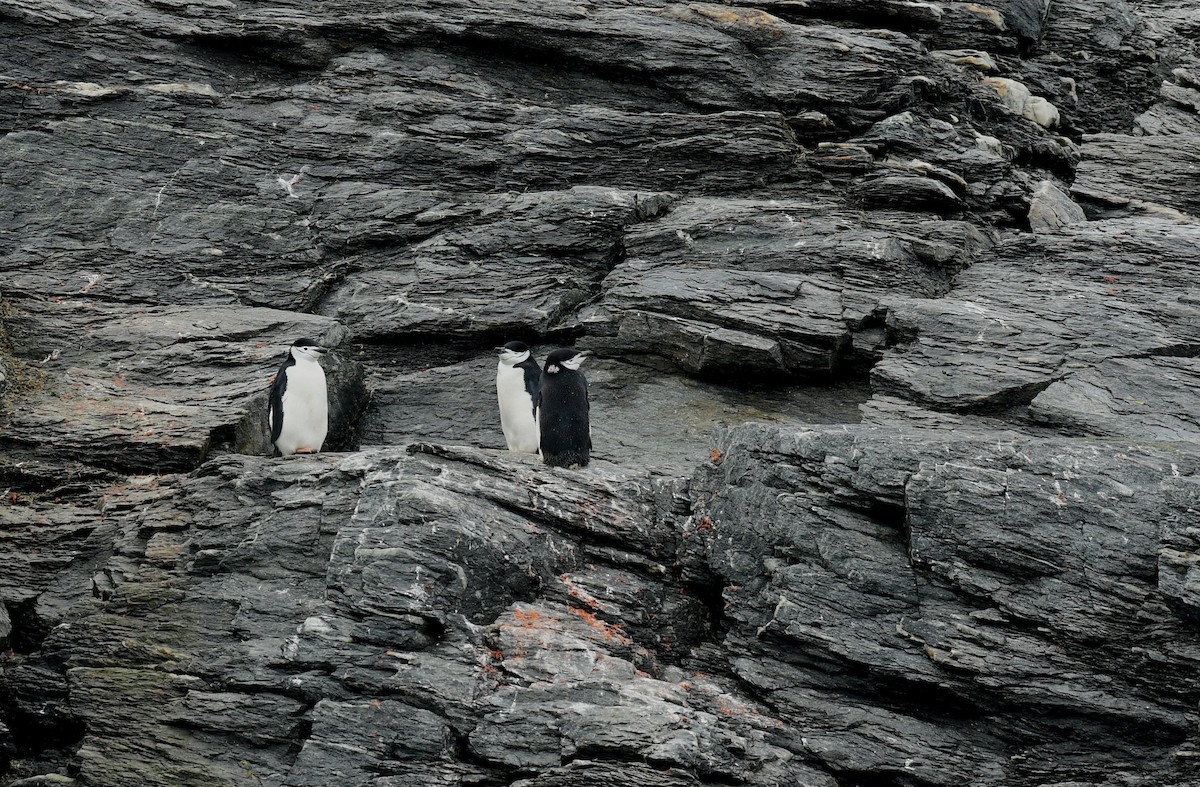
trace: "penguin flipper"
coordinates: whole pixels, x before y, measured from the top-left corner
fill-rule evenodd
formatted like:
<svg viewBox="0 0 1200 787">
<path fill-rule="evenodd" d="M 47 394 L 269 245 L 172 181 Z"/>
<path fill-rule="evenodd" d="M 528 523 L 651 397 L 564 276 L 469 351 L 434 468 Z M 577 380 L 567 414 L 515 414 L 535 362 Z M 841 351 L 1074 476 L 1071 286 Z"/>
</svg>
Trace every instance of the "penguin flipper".
<svg viewBox="0 0 1200 787">
<path fill-rule="evenodd" d="M 283 413 L 282 402 L 287 386 L 286 376 L 287 362 L 279 370 L 271 387 L 269 398 L 268 419 L 270 430 L 270 439 L 273 444 L 277 441 L 281 433 L 283 424 Z"/>
<path fill-rule="evenodd" d="M 537 407 L 537 401 L 540 394 L 541 370 L 532 358 L 518 365 L 523 368 L 523 372 L 526 390 L 530 392 L 535 411 Z"/>
</svg>

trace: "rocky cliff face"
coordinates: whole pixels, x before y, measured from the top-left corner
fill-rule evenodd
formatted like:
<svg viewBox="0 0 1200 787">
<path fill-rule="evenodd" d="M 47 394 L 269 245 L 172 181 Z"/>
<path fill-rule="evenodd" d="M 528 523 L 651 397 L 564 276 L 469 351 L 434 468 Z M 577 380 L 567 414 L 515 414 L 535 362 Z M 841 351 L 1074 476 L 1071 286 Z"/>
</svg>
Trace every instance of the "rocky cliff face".
<svg viewBox="0 0 1200 787">
<path fill-rule="evenodd" d="M 1184 0 L 660 2 L 656 0 L 288 3 L 2 0 L 0 25 L 0 785 L 373 785 L 806 785 L 813 787 L 968 785 L 1179 787 L 1200 783 L 1200 229 L 1194 172 L 1200 155 L 1200 10 Z M 576 473 L 503 452 L 492 386 L 495 343 L 512 338 L 589 348 L 596 461 Z M 329 451 L 316 457 L 267 457 L 265 391 L 287 345 L 304 335 L 338 348 L 327 361 L 335 409 Z"/>
</svg>

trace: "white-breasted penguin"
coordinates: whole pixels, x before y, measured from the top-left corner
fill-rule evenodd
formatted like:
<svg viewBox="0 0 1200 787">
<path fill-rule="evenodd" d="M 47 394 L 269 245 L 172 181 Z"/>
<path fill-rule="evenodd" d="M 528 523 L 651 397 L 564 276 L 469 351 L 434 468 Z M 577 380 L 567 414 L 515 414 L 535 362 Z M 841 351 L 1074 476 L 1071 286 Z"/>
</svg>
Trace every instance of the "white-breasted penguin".
<svg viewBox="0 0 1200 787">
<path fill-rule="evenodd" d="M 555 349 L 547 358 L 540 379 L 536 416 L 538 422 L 540 451 L 546 464 L 563 467 L 582 467 L 590 461 L 591 439 L 587 379 L 578 370 L 585 358 L 585 353 L 571 349 Z"/>
<path fill-rule="evenodd" d="M 325 351 L 315 340 L 302 338 L 295 341 L 289 350 L 288 358 L 279 369 L 271 389 L 268 417 L 272 442 L 279 453 L 285 456 L 297 453 L 316 453 L 321 450 L 328 431 L 328 398 L 326 378 L 318 360 Z"/>
<path fill-rule="evenodd" d="M 534 416 L 534 410 L 537 400 L 541 370 L 533 358 L 527 345 L 519 341 L 512 341 L 496 349 L 499 353 L 496 380 L 496 388 L 502 428 L 508 449 L 515 452 L 537 453 L 539 444 L 538 431 Z"/>
</svg>

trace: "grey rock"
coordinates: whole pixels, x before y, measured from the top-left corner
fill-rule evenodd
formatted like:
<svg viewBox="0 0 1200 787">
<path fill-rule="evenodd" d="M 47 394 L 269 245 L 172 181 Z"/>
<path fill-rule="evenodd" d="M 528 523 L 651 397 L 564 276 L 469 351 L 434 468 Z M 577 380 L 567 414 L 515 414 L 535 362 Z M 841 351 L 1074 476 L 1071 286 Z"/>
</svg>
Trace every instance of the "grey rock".
<svg viewBox="0 0 1200 787">
<path fill-rule="evenodd" d="M 1037 726 L 1066 724 L 1084 738 L 1124 727 L 1123 757 L 1157 749 L 1162 782 L 1179 782 L 1188 767 L 1170 755 L 1193 734 L 1195 700 L 1170 677 L 1151 687 L 1149 664 L 1179 658 L 1180 669 L 1192 659 L 1195 628 L 1164 623 L 1174 617 L 1157 593 L 1156 566 L 1160 558 L 1159 522 L 1183 511 L 1160 488 L 1196 477 L 1196 453 L 1174 449 L 1128 451 L 1129 444 L 1019 438 L 997 442 L 991 436 L 868 429 L 787 431 L 747 425 L 725 436 L 721 463 L 698 475 L 692 493 L 721 492 L 695 514 L 712 527 L 700 532 L 709 561 L 725 578 L 731 640 L 750 650 L 733 667 L 777 708 L 791 708 L 811 750 L 838 770 L 917 771 L 925 783 L 1018 783 L 1050 781 L 1058 768 L 1080 774 L 1097 765 L 1046 745 Z M 873 704 L 892 693 L 909 698 L 903 720 Z M 847 708 L 824 700 L 832 690 L 870 699 Z M 1022 696 L 1019 717 L 1005 722 L 1004 696 L 1012 691 Z M 1004 763 L 985 752 L 1015 745 L 1026 755 Z M 845 731 L 853 718 L 853 733 L 826 739 L 815 730 L 831 723 Z M 948 725 L 935 720 L 950 712 L 973 720 L 971 725 Z M 1000 714 L 978 728 L 979 712 Z M 796 681 L 819 666 L 819 680 Z M 769 493 L 748 480 L 769 478 Z M 1106 589 L 1097 605 L 1097 581 Z M 1098 679 L 1088 690 L 1076 682 Z M 1033 532 L 1025 523 L 1047 523 Z"/>
<path fill-rule="evenodd" d="M 1200 133 L 1200 120 L 1195 111 L 1184 109 L 1174 104 L 1159 102 L 1141 114 L 1137 116 L 1135 131 L 1144 135 L 1193 134 Z"/>
<path fill-rule="evenodd" d="M 789 756 L 765 741 L 745 747 L 778 723 L 719 710 L 739 701 L 701 675 L 689 678 L 672 666 L 711 624 L 706 604 L 694 597 L 690 615 L 660 593 L 675 536 L 655 515 L 657 494 L 650 478 L 611 471 L 598 461 L 583 474 L 544 469 L 499 452 L 428 446 L 409 454 L 396 450 L 275 460 L 247 457 L 214 461 L 191 477 L 176 476 L 115 493 L 119 553 L 103 562 L 110 589 L 100 600 L 79 599 L 41 646 L 44 651 L 90 657 L 68 672 L 74 714 L 93 731 L 100 720 L 120 721 L 134 735 L 112 736 L 89 732 L 77 754 L 83 780 L 102 783 L 168 782 L 186 772 L 217 783 L 237 783 L 239 768 L 272 783 L 316 783 L 334 771 L 349 783 L 367 783 L 377 775 L 410 775 L 412 763 L 426 763 L 431 778 L 448 778 L 459 735 L 468 735 L 477 761 L 500 769 L 559 764 L 559 753 L 642 751 L 694 773 L 738 774 Z M 333 663 L 348 664 L 311 710 L 302 692 L 308 670 Z M 205 618 L 201 598 L 224 599 L 233 621 Z M 304 735 L 299 755 L 287 755 L 283 742 Z M 227 500 L 226 516 L 213 520 L 210 505 Z M 626 738 L 610 720 L 632 717 Z M 311 718 L 312 733 L 300 732 L 300 718 Z"/>
<path fill-rule="evenodd" d="M 954 272 L 965 266 L 989 240 L 969 224 L 909 214 L 883 213 L 862 223 L 832 205 L 802 201 L 713 200 L 699 199 L 678 205 L 668 216 L 628 234 L 625 259 L 605 280 L 603 298 L 579 316 L 589 335 L 583 345 L 603 352 L 655 356 L 693 374 L 728 377 L 801 375 L 826 379 L 874 354 L 874 346 L 855 347 L 854 338 L 877 324 L 882 293 L 898 291 L 927 296 L 943 292 Z M 855 258 L 865 264 L 848 265 Z"/>
<path fill-rule="evenodd" d="M 958 213 L 966 204 L 947 184 L 931 178 L 909 175 L 898 175 L 894 174 L 868 179 L 858 184 L 857 196 L 870 206 L 898 208 L 921 209 L 942 213 Z"/>
<path fill-rule="evenodd" d="M 1194 393 L 1200 368 L 1195 358 L 1150 357 L 1146 358 L 1115 358 L 1055 381 L 1030 402 L 1030 415 L 1036 422 L 1050 424 L 1063 430 L 1110 436 L 1135 436 L 1142 440 L 1200 442 L 1200 413 L 1196 413 Z"/>
<path fill-rule="evenodd" d="M 437 715 L 392 700 L 349 702 L 321 700 L 312 711 L 313 729 L 298 757 L 292 774 L 284 783 L 290 785 L 324 785 L 334 778 L 339 784 L 354 785 L 374 784 L 379 776 L 412 774 L 412 763 L 445 761 L 449 756 L 453 746 L 451 731 Z"/>
<path fill-rule="evenodd" d="M 1123 133 L 1133 125 L 1134 117 L 1149 105 L 1162 80 L 1163 72 L 1154 62 L 1155 52 L 1178 33 L 1154 30 L 1168 18 L 1164 6 L 1146 7 L 1145 12 L 1121 0 L 1064 0 L 1054 3 L 1037 49 L 1031 53 L 1031 61 L 1023 65 L 1028 72 L 1046 70 L 1057 81 L 1062 74 L 1072 78 L 1076 86 L 1076 108 L 1063 114 L 1067 123 L 1089 133 L 1112 131 Z M 1141 103 L 1127 101 L 1133 95 L 1146 97 Z M 1055 86 L 1046 83 L 1044 95 L 1049 95 Z M 1124 67 L 1114 69 L 1119 62 Z"/>
<path fill-rule="evenodd" d="M 933 408 L 954 411 L 997 410 L 1026 404 L 1056 381 L 1114 359 L 1191 354 L 1197 325 L 1192 292 L 1196 277 L 1187 249 L 1195 240 L 1195 225 L 1157 217 L 1066 225 L 1053 235 L 1012 238 L 996 247 L 960 277 L 951 297 L 934 301 L 905 298 L 888 299 L 888 327 L 904 351 L 886 355 L 871 371 L 877 393 L 899 396 Z M 1042 265 L 1041 249 L 1052 249 L 1052 266 Z"/>
<path fill-rule="evenodd" d="M 1080 197 L 1105 204 L 1124 205 L 1135 202 L 1164 206 L 1191 215 L 1197 214 L 1199 207 L 1187 178 L 1170 177 L 1170 173 L 1192 172 L 1197 165 L 1197 152 L 1200 148 L 1194 135 L 1186 134 L 1133 137 L 1110 134 L 1097 134 L 1084 138 L 1083 157 L 1072 192 Z"/>
<path fill-rule="evenodd" d="M 1050 782 L 1097 771 L 1095 747 L 1116 745 L 1161 784 L 1186 782 L 1186 770 L 1170 754 L 1195 733 L 1196 690 L 1176 676 L 1195 668 L 1196 628 L 1179 622 L 1196 607 L 1188 573 L 1195 540 L 1190 517 L 1200 456 L 1186 449 L 1020 436 L 997 442 L 994 432 L 748 425 L 726 431 L 690 484 L 663 496 L 663 483 L 599 460 L 583 472 L 558 471 L 496 450 L 428 445 L 284 459 L 228 456 L 189 476 L 167 476 L 111 492 L 117 553 L 97 556 L 112 589 L 100 599 L 59 597 L 68 602 L 26 671 L 5 671 L 5 685 L 33 686 L 32 662 L 49 682 L 65 668 L 72 713 L 87 729 L 76 756 L 82 783 L 165 783 L 185 777 L 234 784 L 248 772 L 271 784 L 317 784 L 332 772 L 348 784 L 444 782 L 536 771 L 567 785 L 600 772 L 594 762 L 653 761 L 666 785 L 728 780 L 831 785 L 866 770 L 897 778 L 915 771 L 925 784 Z M 1072 753 L 1056 749 L 1049 731 L 1065 726 L 1079 736 Z M 136 734 L 103 736 L 100 719 Z M 218 598 L 227 614 L 209 615 Z"/>
<path fill-rule="evenodd" d="M 475 206 L 455 208 L 473 219 L 468 226 L 456 226 L 423 240 L 399 258 L 389 253 L 360 273 L 354 271 L 333 287 L 318 307 L 318 312 L 356 326 L 361 337 L 375 340 L 404 335 L 453 336 L 531 330 L 543 333 L 592 295 L 619 257 L 621 237 L 627 225 L 659 216 L 672 200 L 668 195 L 631 193 L 611 189 L 582 188 L 563 193 L 547 192 L 503 197 Z"/>
<path fill-rule="evenodd" d="M 1196 394 L 1197 307 L 1193 165 L 1199 11 L 1184 0 L 673 2 L 338 2 L 281 5 L 19 1 L 4 6 L 0 84 L 0 659 L 0 784 L 179 785 L 808 785 L 1187 787 L 1200 781 Z M 517 337 L 536 347 L 588 347 L 596 460 L 574 472 L 499 450 L 492 346 Z M 266 455 L 265 392 L 287 345 L 308 334 L 338 348 L 327 360 L 335 418 L 326 453 L 277 459 Z"/>
<path fill-rule="evenodd" d="M 293 339 L 310 335 L 335 348 L 346 341 L 347 331 L 335 322 L 312 316 L 259 308 L 205 307 L 132 307 L 55 299 L 28 305 L 8 322 L 9 333 L 22 347 L 23 362 L 35 370 L 20 396 L 6 402 L 0 440 L 11 451 L 33 460 L 46 460 L 65 452 L 80 452 L 98 466 L 128 471 L 167 470 L 193 467 L 217 445 L 238 442 L 240 448 L 257 453 L 270 450 L 265 418 L 269 384 Z M 366 402 L 361 367 L 332 368 L 329 380 L 332 389 L 331 444 L 346 446 L 353 441 L 347 434 Z"/>
<path fill-rule="evenodd" d="M 613 464 L 671 475 L 686 475 L 709 454 L 714 426 L 753 420 L 787 423 L 851 423 L 860 420 L 858 406 L 872 395 L 861 382 L 845 381 L 818 387 L 756 387 L 714 386 L 636 364 L 644 358 L 634 352 L 622 357 L 599 357 L 588 360 L 582 368 L 588 380 L 593 434 L 593 455 Z M 369 445 L 394 445 L 417 433 L 437 442 L 504 448 L 494 390 L 496 355 L 490 352 L 461 362 L 402 371 L 391 369 L 373 379 L 373 403 L 361 426 L 362 443 Z M 533 345 L 534 358 L 544 360 L 551 346 Z M 376 366 L 378 356 L 363 356 L 365 365 Z"/>
<path fill-rule="evenodd" d="M 1047 180 L 1040 183 L 1032 196 L 1028 217 L 1031 230 L 1036 233 L 1052 231 L 1068 224 L 1086 222 L 1086 216 L 1082 208 L 1073 202 L 1068 195 L 1052 182 Z"/>
<path fill-rule="evenodd" d="M 905 0 L 879 0 L 865 6 L 852 0 L 811 0 L 802 4 L 781 0 L 769 0 L 761 6 L 787 17 L 794 15 L 824 19 L 850 19 L 860 23 L 886 26 L 908 31 L 921 40 L 947 48 L 957 46 L 985 46 L 991 50 L 1010 51 L 1034 43 L 1042 36 L 1049 5 L 1045 0 L 993 0 L 983 3 L 950 2 L 934 3 L 909 2 Z"/>
<path fill-rule="evenodd" d="M 1167 491 L 1174 508 L 1163 521 L 1161 543 L 1158 559 L 1158 587 L 1165 600 L 1178 614 L 1194 621 L 1200 619 L 1200 561 L 1196 558 L 1200 547 L 1200 530 L 1195 526 L 1194 515 L 1198 499 L 1196 487 L 1187 479 L 1177 477 Z"/>
</svg>

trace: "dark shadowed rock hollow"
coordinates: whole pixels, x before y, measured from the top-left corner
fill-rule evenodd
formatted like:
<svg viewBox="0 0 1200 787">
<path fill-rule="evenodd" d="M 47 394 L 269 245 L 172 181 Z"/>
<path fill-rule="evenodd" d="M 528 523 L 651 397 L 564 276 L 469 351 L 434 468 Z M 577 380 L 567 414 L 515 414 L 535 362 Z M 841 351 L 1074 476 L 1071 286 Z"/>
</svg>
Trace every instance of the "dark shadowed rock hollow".
<svg viewBox="0 0 1200 787">
<path fill-rule="evenodd" d="M 1192 787 L 1200 783 L 1200 363 L 1200 6 L 1183 0 L 872 0 L 303 2 L 0 0 L 0 784 L 4 787 L 966 787 Z M 573 471 L 504 451 L 493 385 L 497 343 L 588 349 L 594 461 Z M 289 344 L 303 336 L 323 342 L 332 404 L 328 450 L 315 456 L 270 457 L 266 392 Z"/>
</svg>

